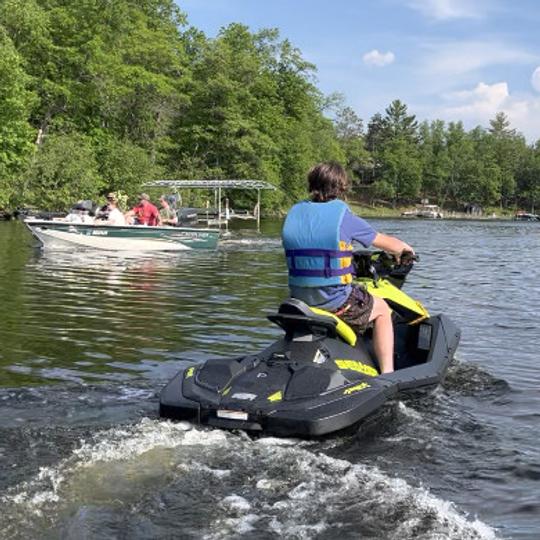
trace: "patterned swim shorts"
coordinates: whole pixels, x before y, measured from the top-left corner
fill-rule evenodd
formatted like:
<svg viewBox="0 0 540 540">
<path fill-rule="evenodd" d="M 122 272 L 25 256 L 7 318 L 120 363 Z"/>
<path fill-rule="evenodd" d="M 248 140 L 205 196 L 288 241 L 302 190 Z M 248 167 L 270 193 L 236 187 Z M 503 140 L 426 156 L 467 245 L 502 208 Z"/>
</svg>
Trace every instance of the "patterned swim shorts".
<svg viewBox="0 0 540 540">
<path fill-rule="evenodd" d="M 334 311 L 336 315 L 352 327 L 356 333 L 364 333 L 370 324 L 369 319 L 372 313 L 374 301 L 373 296 L 362 287 L 357 285 L 353 285 L 352 290 L 346 302 L 341 307 Z"/>
</svg>

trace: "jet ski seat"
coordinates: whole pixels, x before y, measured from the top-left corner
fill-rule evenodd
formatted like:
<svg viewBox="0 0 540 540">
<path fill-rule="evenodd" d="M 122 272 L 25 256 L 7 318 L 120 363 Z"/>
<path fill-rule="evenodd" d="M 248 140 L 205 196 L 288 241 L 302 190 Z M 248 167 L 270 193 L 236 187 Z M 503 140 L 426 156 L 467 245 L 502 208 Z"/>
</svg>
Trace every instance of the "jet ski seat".
<svg viewBox="0 0 540 540">
<path fill-rule="evenodd" d="M 332 313 L 322 309 L 309 306 L 300 300 L 293 298 L 289 298 L 282 303 L 279 308 L 277 314 L 268 315 L 268 319 L 283 328 L 289 336 L 298 333 L 305 334 L 309 333 L 314 334 L 322 334 L 334 338 L 339 337 L 348 344 L 354 347 L 357 341 L 357 334 L 348 324 Z"/>
</svg>

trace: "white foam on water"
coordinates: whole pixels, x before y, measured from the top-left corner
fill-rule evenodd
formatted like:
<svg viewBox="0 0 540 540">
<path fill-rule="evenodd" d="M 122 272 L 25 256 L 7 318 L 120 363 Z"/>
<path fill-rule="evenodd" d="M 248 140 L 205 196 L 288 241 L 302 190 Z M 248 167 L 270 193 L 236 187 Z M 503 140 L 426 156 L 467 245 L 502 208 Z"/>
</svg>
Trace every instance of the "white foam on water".
<svg viewBox="0 0 540 540">
<path fill-rule="evenodd" d="M 235 494 L 226 497 L 221 501 L 220 506 L 226 514 L 225 517 L 218 518 L 213 524 L 212 529 L 214 529 L 203 534 L 202 538 L 206 540 L 218 540 L 231 538 L 231 536 L 247 535 L 255 530 L 255 524 L 259 521 L 260 517 L 256 514 L 250 512 L 252 506 L 245 498 Z"/>
<path fill-rule="evenodd" d="M 422 420 L 422 415 L 417 411 L 412 408 L 406 405 L 402 401 L 398 401 L 397 404 L 399 413 L 400 413 L 409 418 L 415 420 Z"/>
<path fill-rule="evenodd" d="M 236 518 L 226 518 L 220 521 L 216 522 L 216 530 L 211 532 L 203 533 L 200 537 L 205 540 L 228 540 L 232 538 L 237 538 L 245 534 L 247 538 L 252 538 L 252 534 L 256 529 L 256 525 L 260 518 L 254 514 L 246 514 Z"/>
<path fill-rule="evenodd" d="M 257 237 L 244 237 L 242 238 L 229 238 L 225 239 L 220 242 L 221 247 L 230 247 L 241 246 L 258 247 L 258 248 L 266 246 L 271 247 L 281 247 L 281 239 L 276 237 L 277 238 L 271 238 L 267 237 L 263 238 Z"/>
<path fill-rule="evenodd" d="M 441 531 L 430 531 L 429 538 L 439 538 L 460 540 L 473 539 L 493 540 L 497 538 L 496 532 L 490 527 L 477 519 L 471 521 L 464 515 L 458 512 L 452 503 L 438 498 L 429 493 L 425 488 L 411 486 L 404 480 L 397 478 L 390 478 L 377 468 L 344 462 L 338 465 L 338 470 L 344 471 L 348 468 L 347 472 L 341 476 L 337 475 L 339 487 L 337 491 L 341 493 L 366 491 L 379 499 L 382 518 L 388 509 L 399 507 L 407 509 L 410 515 L 406 520 L 401 522 L 399 529 L 392 538 L 399 539 L 416 537 L 415 526 L 427 514 L 434 516 Z M 320 456 L 321 460 L 331 466 L 336 464 L 336 459 Z"/>
<path fill-rule="evenodd" d="M 251 504 L 244 498 L 240 496 L 234 494 L 229 496 L 228 496 L 222 500 L 222 505 L 228 510 L 240 513 L 247 513 L 251 508 Z"/>
<path fill-rule="evenodd" d="M 218 478 L 222 478 L 229 477 L 232 473 L 232 471 L 227 469 L 220 469 L 212 468 L 203 464 L 199 463 L 197 467 L 199 471 L 203 471 L 208 473 Z M 189 471 L 189 467 L 185 469 Z"/>
<path fill-rule="evenodd" d="M 384 534 L 393 540 L 419 538 L 454 540 L 493 540 L 498 537 L 492 528 L 478 520 L 469 520 L 455 508 L 453 504 L 435 497 L 422 487 L 413 487 L 402 479 L 389 477 L 377 468 L 333 458 L 297 447 L 283 446 L 259 445 L 263 453 L 252 458 L 261 462 L 260 467 L 264 467 L 268 462 L 288 464 L 283 472 L 281 499 L 270 504 L 264 490 L 279 488 L 279 481 L 273 482 L 264 477 L 255 482 L 255 487 L 261 496 L 250 503 L 250 515 L 258 516 L 259 527 L 285 538 L 313 538 L 330 528 L 336 531 L 341 523 L 362 519 L 367 513 L 375 523 L 385 524 L 387 520 L 396 521 L 396 526 L 389 526 Z M 208 538 L 223 538 L 235 534 L 235 520 L 224 521 L 218 519 L 211 527 L 220 529 L 217 537 L 208 532 Z M 429 527 L 425 534 L 417 533 Z"/>
<path fill-rule="evenodd" d="M 120 391 L 119 395 L 116 396 L 116 400 L 121 401 L 129 401 L 138 399 L 142 400 L 146 400 L 152 397 L 156 392 L 152 390 L 147 390 L 138 388 L 122 387 Z"/>
<path fill-rule="evenodd" d="M 328 528 L 328 524 L 323 521 L 317 523 L 301 525 L 292 525 L 288 523 L 284 525 L 274 518 L 270 523 L 270 529 L 274 532 L 278 534 L 280 538 L 291 539 L 310 539 L 321 533 Z"/>
<path fill-rule="evenodd" d="M 42 468 L 35 478 L 8 491 L 0 500 L 6 507 L 9 517 L 0 517 L 0 529 L 5 522 L 9 533 L 36 515 L 32 530 L 62 523 L 62 519 L 88 504 L 109 507 L 117 505 L 127 509 L 137 505 L 148 494 L 159 493 L 169 483 L 189 476 L 189 483 L 209 483 L 209 474 L 218 479 L 211 496 L 222 498 L 203 515 L 190 518 L 200 522 L 201 538 L 215 540 L 257 533 L 276 534 L 283 538 L 314 538 L 330 528 L 339 534 L 339 527 L 369 520 L 369 528 L 380 526 L 390 540 L 421 538 L 453 540 L 493 540 L 498 537 L 493 529 L 479 520 L 470 520 L 450 503 L 434 496 L 427 489 L 412 486 L 402 479 L 392 478 L 373 465 L 355 464 L 316 452 L 317 443 L 267 437 L 253 440 L 245 435 L 194 427 L 190 424 L 144 419 L 136 425 L 108 430 L 97 434 L 92 442 L 85 442 L 68 457 L 53 467 Z"/>
<path fill-rule="evenodd" d="M 80 448 L 74 450 L 71 456 L 63 460 L 57 466 L 41 468 L 36 478 L 17 486 L 1 497 L 1 501 L 18 505 L 26 505 L 27 509 L 40 515 L 46 503 L 54 503 L 61 500 L 60 492 L 64 485 L 82 469 L 93 467 L 99 464 L 120 461 L 127 461 L 157 448 L 174 448 L 180 446 L 203 445 L 201 446 L 222 445 L 227 441 L 224 432 L 216 430 L 198 430 L 185 421 L 176 423 L 143 419 L 137 425 L 124 428 L 117 428 L 100 433 L 97 442 L 83 442 Z"/>
<path fill-rule="evenodd" d="M 267 437 L 262 437 L 256 440 L 257 445 L 270 446 L 295 446 L 304 445 L 306 441 L 301 441 L 298 439 L 289 438 Z"/>
<path fill-rule="evenodd" d="M 280 484 L 279 480 L 264 478 L 259 480 L 258 480 L 256 484 L 256 488 L 262 490 L 274 490 L 278 488 Z"/>
</svg>

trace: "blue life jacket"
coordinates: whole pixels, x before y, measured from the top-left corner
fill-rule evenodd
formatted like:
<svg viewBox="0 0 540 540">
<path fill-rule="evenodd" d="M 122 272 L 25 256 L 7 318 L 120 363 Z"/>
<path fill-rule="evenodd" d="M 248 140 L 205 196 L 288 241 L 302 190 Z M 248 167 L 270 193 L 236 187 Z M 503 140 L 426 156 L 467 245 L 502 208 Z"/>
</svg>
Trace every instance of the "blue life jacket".
<svg viewBox="0 0 540 540">
<path fill-rule="evenodd" d="M 341 224 L 348 207 L 342 200 L 333 200 L 328 202 L 318 203 L 307 201 L 303 201 L 293 206 L 286 217 L 282 232 L 282 239 L 289 271 L 289 286 L 306 287 L 322 287 L 348 284 L 352 282 L 352 245 L 340 238 Z"/>
</svg>

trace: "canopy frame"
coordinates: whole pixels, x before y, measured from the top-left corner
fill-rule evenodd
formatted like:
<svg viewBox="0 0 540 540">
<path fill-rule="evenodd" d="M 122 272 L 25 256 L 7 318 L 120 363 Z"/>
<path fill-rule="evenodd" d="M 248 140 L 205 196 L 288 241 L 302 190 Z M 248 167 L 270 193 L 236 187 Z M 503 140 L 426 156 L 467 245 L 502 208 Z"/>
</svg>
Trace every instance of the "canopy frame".
<svg viewBox="0 0 540 540">
<path fill-rule="evenodd" d="M 221 216 L 222 212 L 221 197 L 222 190 L 229 189 L 253 189 L 257 191 L 257 204 L 254 212 L 257 223 L 257 230 L 260 230 L 260 214 L 261 190 L 277 190 L 275 186 L 266 181 L 251 179 L 228 179 L 224 180 L 216 179 L 204 179 L 202 180 L 158 180 L 147 182 L 143 185 L 146 187 L 164 187 L 172 189 L 214 189 L 214 195 L 217 200 L 219 226 L 221 229 Z M 224 222 L 228 225 L 227 217 Z"/>
</svg>

